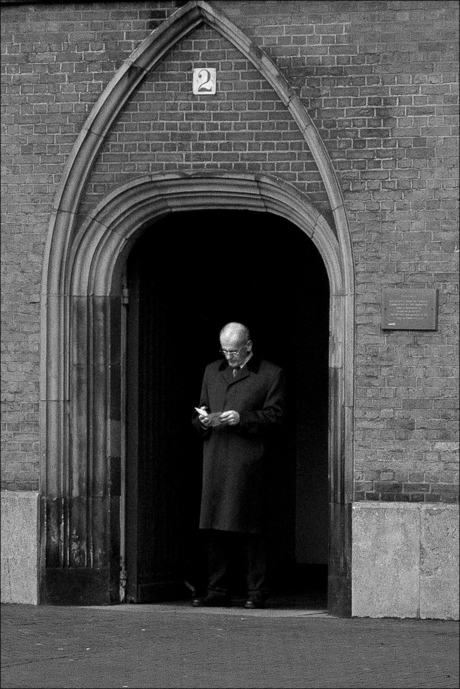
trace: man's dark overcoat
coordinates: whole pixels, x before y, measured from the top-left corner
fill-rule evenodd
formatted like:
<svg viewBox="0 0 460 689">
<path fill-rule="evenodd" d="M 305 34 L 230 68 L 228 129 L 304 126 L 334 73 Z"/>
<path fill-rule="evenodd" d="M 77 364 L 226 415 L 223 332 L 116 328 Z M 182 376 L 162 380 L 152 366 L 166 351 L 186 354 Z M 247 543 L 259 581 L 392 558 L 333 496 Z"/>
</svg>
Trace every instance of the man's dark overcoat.
<svg viewBox="0 0 460 689">
<path fill-rule="evenodd" d="M 267 448 L 273 438 L 273 431 L 281 425 L 285 402 L 285 380 L 283 370 L 276 365 L 253 356 L 243 369 L 238 370 L 237 376 L 233 379 L 232 370 L 223 359 L 207 365 L 204 375 L 199 406 L 205 406 L 209 412 L 238 411 L 241 422 L 236 426 L 222 425 L 206 429 L 202 427 L 196 413 L 191 421 L 203 437 L 203 476 L 200 521 L 200 528 L 249 533 L 258 533 L 263 529 L 264 470 Z"/>
</svg>

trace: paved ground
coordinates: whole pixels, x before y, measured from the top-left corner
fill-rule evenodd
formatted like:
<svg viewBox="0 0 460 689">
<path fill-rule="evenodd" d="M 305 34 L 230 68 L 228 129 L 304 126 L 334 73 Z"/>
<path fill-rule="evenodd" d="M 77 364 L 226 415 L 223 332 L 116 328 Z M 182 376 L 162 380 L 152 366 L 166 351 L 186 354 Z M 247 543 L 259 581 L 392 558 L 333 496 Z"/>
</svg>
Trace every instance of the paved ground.
<svg viewBox="0 0 460 689">
<path fill-rule="evenodd" d="M 2 688 L 131 687 L 191 687 L 251 687 L 395 687 L 459 687 L 458 647 L 459 623 L 451 621 L 341 619 L 330 616 L 320 610 L 279 609 L 248 611 L 236 607 L 225 610 L 191 608 L 188 602 L 171 605 L 135 605 L 100 607 L 5 605 L 1 606 Z"/>
</svg>

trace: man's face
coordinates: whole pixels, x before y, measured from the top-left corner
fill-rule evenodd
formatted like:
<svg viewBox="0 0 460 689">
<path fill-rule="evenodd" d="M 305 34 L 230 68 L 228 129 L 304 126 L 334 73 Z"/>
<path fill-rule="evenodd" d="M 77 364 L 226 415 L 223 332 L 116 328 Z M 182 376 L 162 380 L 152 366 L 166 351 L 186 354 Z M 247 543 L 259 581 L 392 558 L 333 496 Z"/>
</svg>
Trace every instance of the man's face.
<svg viewBox="0 0 460 689">
<path fill-rule="evenodd" d="M 233 368 L 239 367 L 248 355 L 252 348 L 252 344 L 251 340 L 242 340 L 237 336 L 225 336 L 225 335 L 220 338 L 221 349 L 229 365 Z"/>
</svg>

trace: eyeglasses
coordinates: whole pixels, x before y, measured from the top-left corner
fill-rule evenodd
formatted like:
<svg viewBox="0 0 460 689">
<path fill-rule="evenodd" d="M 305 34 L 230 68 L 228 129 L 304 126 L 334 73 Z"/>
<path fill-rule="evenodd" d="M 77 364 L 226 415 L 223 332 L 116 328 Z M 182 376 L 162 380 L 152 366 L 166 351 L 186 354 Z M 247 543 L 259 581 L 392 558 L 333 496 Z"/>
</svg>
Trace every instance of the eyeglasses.
<svg viewBox="0 0 460 689">
<path fill-rule="evenodd" d="M 219 352 L 225 356 L 237 356 L 247 344 L 247 342 L 246 342 L 237 350 L 220 349 Z"/>
</svg>

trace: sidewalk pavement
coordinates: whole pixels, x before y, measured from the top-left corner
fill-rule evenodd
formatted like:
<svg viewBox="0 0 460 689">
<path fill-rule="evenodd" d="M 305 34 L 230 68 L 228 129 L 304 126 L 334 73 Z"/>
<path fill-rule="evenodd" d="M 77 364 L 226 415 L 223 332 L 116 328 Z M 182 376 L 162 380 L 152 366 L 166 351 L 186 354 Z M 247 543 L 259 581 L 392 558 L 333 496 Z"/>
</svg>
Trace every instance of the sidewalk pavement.
<svg viewBox="0 0 460 689">
<path fill-rule="evenodd" d="M 248 611 L 241 608 L 218 609 L 192 608 L 188 601 L 171 604 L 155 604 L 81 607 L 67 606 L 38 606 L 5 604 L 1 605 L 2 688 L 132 688 L 304 687 L 327 688 L 356 687 L 434 687 L 459 687 L 458 642 L 459 623 L 454 621 L 400 619 L 336 618 L 321 610 L 271 609 Z"/>
</svg>

